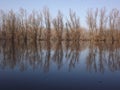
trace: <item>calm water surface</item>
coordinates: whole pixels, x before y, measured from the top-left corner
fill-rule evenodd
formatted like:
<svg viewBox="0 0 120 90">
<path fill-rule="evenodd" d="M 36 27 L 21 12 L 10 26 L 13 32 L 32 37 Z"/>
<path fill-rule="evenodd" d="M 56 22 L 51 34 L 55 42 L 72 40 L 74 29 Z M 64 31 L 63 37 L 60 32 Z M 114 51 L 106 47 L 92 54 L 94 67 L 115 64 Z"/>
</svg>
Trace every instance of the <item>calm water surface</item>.
<svg viewBox="0 0 120 90">
<path fill-rule="evenodd" d="M 101 43 L 80 42 L 49 42 L 45 42 L 29 43 L 25 44 L 20 42 L 0 41 L 0 90 L 31 90 L 56 90 L 61 89 L 61 90 L 65 89 L 74 90 L 86 90 L 86 89 L 90 90 L 94 89 L 101 90 L 120 90 L 120 44 L 116 43 L 105 43 L 99 42 Z"/>
</svg>

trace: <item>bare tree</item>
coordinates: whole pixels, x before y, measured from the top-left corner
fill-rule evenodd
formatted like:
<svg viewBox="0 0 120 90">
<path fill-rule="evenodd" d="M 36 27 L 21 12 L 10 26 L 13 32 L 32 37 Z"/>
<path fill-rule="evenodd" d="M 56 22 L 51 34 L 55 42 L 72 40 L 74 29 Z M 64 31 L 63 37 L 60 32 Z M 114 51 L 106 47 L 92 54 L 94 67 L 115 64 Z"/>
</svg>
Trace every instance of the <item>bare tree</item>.
<svg viewBox="0 0 120 90">
<path fill-rule="evenodd" d="M 100 28 L 99 27 L 100 32 L 99 33 L 101 40 L 105 40 L 106 36 L 105 38 L 105 32 L 106 28 L 107 20 L 108 19 L 106 15 L 106 9 L 104 8 L 103 7 L 100 11 L 100 18 L 99 22 L 100 26 L 99 24 Z"/>
<path fill-rule="evenodd" d="M 70 11 L 69 15 L 70 19 L 68 21 L 67 19 L 67 24 L 69 29 L 71 33 L 71 35 L 70 35 L 72 40 L 76 40 L 74 41 L 79 40 L 80 40 L 80 18 L 76 16 L 76 13 L 71 10 Z"/>
<path fill-rule="evenodd" d="M 56 29 L 57 38 L 60 42 L 62 39 L 63 30 L 64 26 L 63 21 L 63 16 L 61 12 L 59 11 L 58 10 L 58 14 L 57 17 L 53 20 L 53 24 L 55 31 Z"/>
<path fill-rule="evenodd" d="M 46 38 L 49 42 L 51 35 L 51 19 L 49 10 L 46 6 L 43 10 L 44 19 L 45 23 L 45 27 L 47 31 Z"/>
<path fill-rule="evenodd" d="M 115 40 L 115 36 L 116 34 L 115 34 L 117 29 L 117 25 L 118 21 L 117 21 L 120 16 L 119 11 L 117 9 L 113 9 L 110 13 L 109 18 L 109 25 L 110 31 L 110 35 L 112 39 L 113 42 Z M 117 35 L 117 36 L 118 36 L 119 35 Z"/>
</svg>

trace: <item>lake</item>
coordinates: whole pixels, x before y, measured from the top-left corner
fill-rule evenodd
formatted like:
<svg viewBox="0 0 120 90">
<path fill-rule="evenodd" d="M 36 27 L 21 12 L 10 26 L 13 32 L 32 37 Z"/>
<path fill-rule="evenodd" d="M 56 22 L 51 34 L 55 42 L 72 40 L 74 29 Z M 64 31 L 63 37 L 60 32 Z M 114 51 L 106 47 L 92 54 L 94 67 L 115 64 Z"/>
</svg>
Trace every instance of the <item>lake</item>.
<svg viewBox="0 0 120 90">
<path fill-rule="evenodd" d="M 112 43 L 100 42 L 96 42 L 82 41 L 78 42 L 74 41 L 52 42 L 41 41 L 36 43 L 30 42 L 26 44 L 22 42 L 18 42 L 14 41 L 15 42 L 1 40 L 3 41 L 0 41 L 0 90 L 31 90 L 64 90 L 62 89 L 69 90 L 91 90 L 95 89 L 100 90 L 120 90 L 120 44 L 117 42 Z"/>
</svg>

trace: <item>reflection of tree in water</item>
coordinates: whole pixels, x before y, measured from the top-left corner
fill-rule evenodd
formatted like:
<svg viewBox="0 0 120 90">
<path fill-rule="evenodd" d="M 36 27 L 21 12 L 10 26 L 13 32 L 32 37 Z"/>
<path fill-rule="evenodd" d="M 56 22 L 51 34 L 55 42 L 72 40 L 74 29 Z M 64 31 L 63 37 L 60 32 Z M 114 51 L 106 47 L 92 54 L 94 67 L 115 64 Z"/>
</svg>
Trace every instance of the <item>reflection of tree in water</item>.
<svg viewBox="0 0 120 90">
<path fill-rule="evenodd" d="M 62 42 L 60 42 L 58 41 L 55 46 L 56 46 L 55 49 L 53 56 L 54 63 L 55 61 L 58 66 L 58 68 L 59 70 L 62 66 L 63 62 L 63 55 Z"/>
<path fill-rule="evenodd" d="M 120 69 L 120 53 L 119 49 L 120 47 L 118 47 L 118 44 L 116 44 L 112 45 L 114 44 L 100 43 L 95 46 L 92 44 L 90 44 L 89 48 L 88 57 L 87 55 L 87 60 L 86 65 L 87 63 L 87 69 L 88 71 L 95 70 L 95 72 L 102 72 L 102 74 L 105 70 L 106 69 L 108 68 L 109 69 L 112 71 L 115 71 Z M 107 68 L 105 68 L 106 66 Z"/>
<path fill-rule="evenodd" d="M 92 70 L 93 67 L 96 73 L 97 71 L 97 64 L 96 66 L 97 61 L 96 60 L 97 48 L 94 48 L 93 44 L 90 44 L 88 53 L 89 53 L 87 57 L 87 63 L 86 61 L 87 65 L 87 69 L 88 71 Z"/>
<path fill-rule="evenodd" d="M 88 51 L 88 56 L 86 53 L 86 66 L 88 71 L 102 72 L 102 73 L 106 70 L 104 69 L 108 69 L 112 71 L 120 70 L 120 45 L 115 43 L 113 44 L 102 43 L 100 42 L 96 44 L 90 43 L 91 44 L 86 44 L 82 42 L 71 41 L 67 42 L 62 42 L 38 41 L 36 44 L 32 42 L 27 42 L 29 43 L 25 44 L 21 42 L 17 43 L 16 41 L 7 40 L 9 41 L 0 41 L 0 65 L 1 69 L 7 69 L 5 68 L 14 69 L 19 69 L 20 71 L 24 71 L 30 69 L 34 70 L 33 71 L 42 69 L 43 71 L 48 72 L 54 63 L 57 66 L 58 70 L 65 66 L 66 66 L 69 68 L 69 72 L 70 71 L 75 68 L 76 68 L 76 66 L 80 64 L 81 63 L 79 63 L 82 56 L 80 56 L 82 51 L 86 49 L 87 46 L 89 46 Z"/>
<path fill-rule="evenodd" d="M 45 61 L 44 68 L 45 72 L 48 72 L 49 71 L 50 63 L 51 50 L 51 45 L 50 41 L 47 41 L 46 43 L 47 51 L 46 49 Z"/>
<path fill-rule="evenodd" d="M 108 63 L 107 61 L 108 66 L 111 71 L 115 71 L 119 69 L 120 71 L 120 48 L 117 48 L 118 46 L 117 47 L 115 43 L 114 45 L 111 45 L 109 49 L 108 56 Z"/>
<path fill-rule="evenodd" d="M 105 64 L 106 59 L 105 58 L 105 53 L 106 55 L 104 48 L 103 49 L 104 46 L 100 44 L 99 48 L 98 46 L 99 52 L 99 61 L 98 59 L 99 63 L 98 61 L 99 68 L 99 71 L 102 72 L 104 72 L 105 67 L 104 63 Z"/>
<path fill-rule="evenodd" d="M 1 48 L 3 52 L 2 51 L 3 57 L 1 58 L 3 58 L 0 64 L 1 64 L 2 68 L 8 67 L 9 65 L 10 68 L 14 68 L 16 64 L 16 59 L 17 61 L 16 56 L 16 48 L 14 44 L 14 43 L 13 39 L 12 42 L 9 43 L 9 47 L 11 48 L 6 48 L 7 44 L 8 45 L 5 40 L 4 42 L 3 40 L 2 47 L 3 48 Z"/>
<path fill-rule="evenodd" d="M 80 51 L 80 46 L 79 42 L 74 41 L 72 42 L 71 43 L 71 47 L 70 45 L 71 48 L 69 54 L 68 52 L 68 57 L 67 57 L 70 63 L 69 64 L 69 71 L 73 68 L 75 68 L 75 65 L 78 63 L 79 59 L 79 51 L 80 53 L 79 49 Z"/>
</svg>

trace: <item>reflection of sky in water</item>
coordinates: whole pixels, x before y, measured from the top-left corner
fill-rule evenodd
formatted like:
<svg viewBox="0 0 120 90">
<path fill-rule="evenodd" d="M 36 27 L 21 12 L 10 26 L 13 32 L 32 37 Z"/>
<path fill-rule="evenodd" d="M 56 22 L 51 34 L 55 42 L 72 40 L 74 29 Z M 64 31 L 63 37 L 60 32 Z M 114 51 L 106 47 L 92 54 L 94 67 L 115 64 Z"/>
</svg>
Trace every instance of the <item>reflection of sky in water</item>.
<svg viewBox="0 0 120 90">
<path fill-rule="evenodd" d="M 61 47 L 54 48 L 54 50 L 51 46 L 50 51 L 49 51 L 44 48 L 41 49 L 42 51 L 41 50 L 40 52 L 40 48 L 37 49 L 33 49 L 26 51 L 25 47 L 23 50 L 19 48 L 18 51 L 16 47 L 15 53 L 16 52 L 17 52 L 15 57 L 17 56 L 16 60 L 9 59 L 9 60 L 6 59 L 4 57 L 5 55 L 10 58 L 11 57 L 12 59 L 12 51 L 10 51 L 15 49 L 8 49 L 12 47 L 10 47 L 9 46 L 7 50 L 0 47 L 1 50 L 0 55 L 0 88 L 1 90 L 6 89 L 35 89 L 57 89 L 55 88 L 64 89 L 82 89 L 80 88 L 87 89 L 115 89 L 120 88 L 119 84 L 120 82 L 120 77 L 119 79 L 120 74 L 119 70 L 120 68 L 119 63 L 120 59 L 119 57 L 120 55 L 119 48 L 113 48 L 113 46 L 109 47 L 93 46 L 89 44 L 86 47 L 85 43 L 83 46 L 82 44 L 78 47 L 81 49 L 75 48 L 71 49 L 70 46 L 68 49 L 63 46 Z M 17 61 L 15 62 L 13 64 L 13 61 Z M 5 62 L 4 63 L 4 58 L 5 60 Z"/>
</svg>

